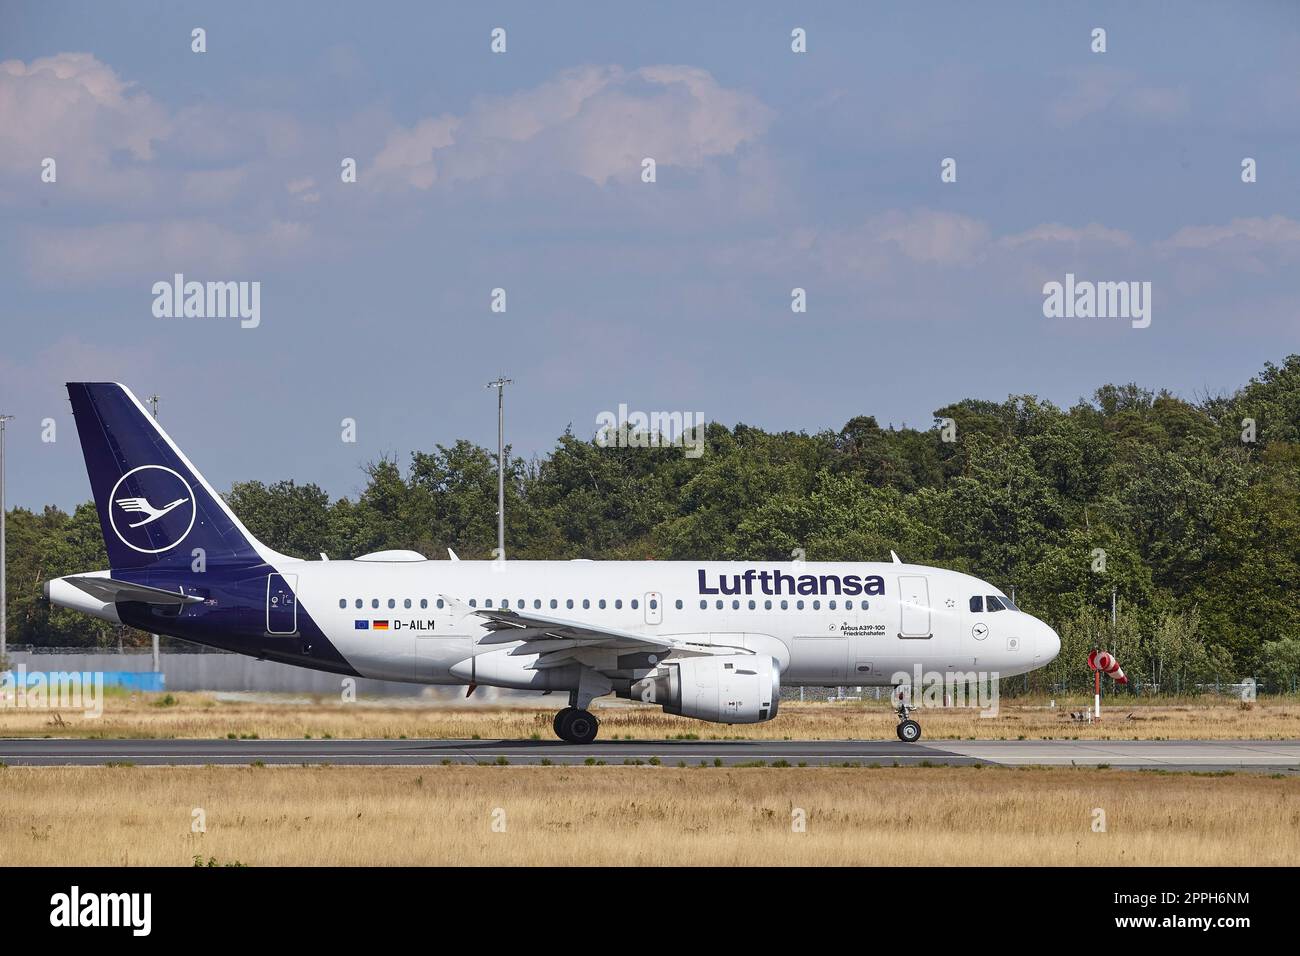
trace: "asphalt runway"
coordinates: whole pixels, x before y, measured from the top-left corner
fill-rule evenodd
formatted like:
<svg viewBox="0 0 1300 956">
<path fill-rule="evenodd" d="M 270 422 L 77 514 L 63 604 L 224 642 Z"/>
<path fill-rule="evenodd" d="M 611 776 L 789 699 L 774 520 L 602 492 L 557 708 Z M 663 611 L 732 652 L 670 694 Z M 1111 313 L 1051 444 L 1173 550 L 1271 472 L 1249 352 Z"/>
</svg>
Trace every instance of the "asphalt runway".
<svg viewBox="0 0 1300 956">
<path fill-rule="evenodd" d="M 382 765 L 497 764 L 504 760 L 511 764 L 583 764 L 590 760 L 612 765 L 656 760 L 667 766 L 710 764 L 737 765 L 783 761 L 791 765 L 901 765 L 1107 766 L 1118 769 L 1278 772 L 1300 774 L 1300 741 L 1081 741 L 1047 740 L 942 741 L 907 744 L 897 741 L 681 741 L 599 741 L 582 747 L 551 740 L 151 740 L 40 739 L 0 739 L 0 763 L 13 766 L 124 765 L 247 765 L 255 763 L 294 765 Z"/>
</svg>

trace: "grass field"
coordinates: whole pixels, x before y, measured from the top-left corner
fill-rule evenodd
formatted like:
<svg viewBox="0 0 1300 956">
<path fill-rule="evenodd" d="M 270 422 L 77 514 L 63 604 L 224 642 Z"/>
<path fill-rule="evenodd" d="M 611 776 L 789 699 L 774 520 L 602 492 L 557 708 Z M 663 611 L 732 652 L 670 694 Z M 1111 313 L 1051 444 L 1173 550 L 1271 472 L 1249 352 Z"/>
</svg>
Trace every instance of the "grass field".
<svg viewBox="0 0 1300 956">
<path fill-rule="evenodd" d="M 209 693 L 133 694 L 106 694 L 103 715 L 95 719 L 74 711 L 0 709 L 0 736 L 219 738 L 229 737 L 288 738 L 415 738 L 552 739 L 552 714 L 565 703 L 558 694 L 544 706 L 457 706 L 416 699 L 341 703 L 336 697 L 307 700 L 228 700 Z M 1003 701 L 997 718 L 982 718 L 972 709 L 923 709 L 917 713 L 927 740 L 956 739 L 1292 739 L 1300 737 L 1300 702 L 1295 698 L 1262 699 L 1251 704 L 1209 696 L 1202 698 L 1168 701 L 1116 700 L 1105 703 L 1101 724 L 1080 724 L 1069 719 L 1069 711 L 1086 710 L 1092 699 L 1058 699 L 1053 710 L 1046 699 Z M 653 739 L 695 737 L 702 739 L 893 739 L 896 719 L 886 702 L 782 703 L 776 719 L 762 724 L 725 726 L 666 715 L 657 707 L 596 702 L 602 738 Z"/>
<path fill-rule="evenodd" d="M 1221 776 L 1072 769 L 943 768 L 811 769 L 752 768 L 370 767 L 127 767 L 107 768 L 0 768 L 0 865 L 193 865 L 194 858 L 217 865 L 553 864 L 742 865 L 1078 865 L 1101 864 L 1208 865 L 1294 864 L 1300 857 L 1300 780 L 1251 775 Z M 1099 809 L 1104 814 L 1105 832 L 1093 832 Z M 193 832 L 199 811 L 207 832 Z"/>
</svg>

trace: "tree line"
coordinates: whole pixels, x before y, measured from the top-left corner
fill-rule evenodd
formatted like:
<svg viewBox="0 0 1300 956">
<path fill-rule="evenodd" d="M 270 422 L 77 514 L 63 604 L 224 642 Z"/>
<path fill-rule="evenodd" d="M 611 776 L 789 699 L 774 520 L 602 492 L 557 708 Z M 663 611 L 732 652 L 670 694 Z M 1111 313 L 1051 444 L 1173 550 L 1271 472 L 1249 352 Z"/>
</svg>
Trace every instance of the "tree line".
<svg viewBox="0 0 1300 956">
<path fill-rule="evenodd" d="M 1035 680 L 1082 687 L 1088 678 L 1082 660 L 1091 647 L 1110 648 L 1139 685 L 1186 692 L 1200 684 L 1254 676 L 1275 690 L 1295 689 L 1300 663 L 1300 354 L 1271 364 L 1232 394 L 1190 400 L 1135 385 L 1105 385 L 1067 409 L 1027 394 L 1000 402 L 967 399 L 939 408 L 929 429 L 883 427 L 870 415 L 855 416 L 836 432 L 770 432 L 742 424 L 705 426 L 704 454 L 694 458 L 673 447 L 616 447 L 565 431 L 549 454 L 526 459 L 506 453 L 506 537 L 510 559 L 826 560 L 886 560 L 893 549 L 907 561 L 963 570 L 996 583 L 1062 634 L 1063 654 Z M 277 550 L 299 556 L 345 558 L 376 550 L 407 548 L 441 559 L 450 546 L 463 558 L 491 558 L 496 538 L 496 454 L 465 439 L 365 465 L 365 487 L 355 498 L 330 496 L 314 483 L 239 481 L 226 498 L 252 532 Z M 108 566 L 95 509 L 87 502 L 73 511 L 14 509 L 9 516 L 9 641 L 14 644 L 93 645 L 140 639 L 40 601 L 41 580 Z"/>
</svg>

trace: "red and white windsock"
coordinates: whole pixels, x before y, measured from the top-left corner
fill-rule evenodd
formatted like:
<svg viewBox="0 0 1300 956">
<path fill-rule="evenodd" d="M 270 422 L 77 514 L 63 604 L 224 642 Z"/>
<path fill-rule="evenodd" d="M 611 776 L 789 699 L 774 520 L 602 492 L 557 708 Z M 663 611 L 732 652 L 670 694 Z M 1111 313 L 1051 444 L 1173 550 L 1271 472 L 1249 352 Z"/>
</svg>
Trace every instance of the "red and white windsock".
<svg viewBox="0 0 1300 956">
<path fill-rule="evenodd" d="M 1113 678 L 1117 683 L 1126 684 L 1127 678 L 1114 656 L 1107 652 L 1094 650 L 1088 655 L 1088 665 L 1092 670 L 1104 672 Z"/>
</svg>

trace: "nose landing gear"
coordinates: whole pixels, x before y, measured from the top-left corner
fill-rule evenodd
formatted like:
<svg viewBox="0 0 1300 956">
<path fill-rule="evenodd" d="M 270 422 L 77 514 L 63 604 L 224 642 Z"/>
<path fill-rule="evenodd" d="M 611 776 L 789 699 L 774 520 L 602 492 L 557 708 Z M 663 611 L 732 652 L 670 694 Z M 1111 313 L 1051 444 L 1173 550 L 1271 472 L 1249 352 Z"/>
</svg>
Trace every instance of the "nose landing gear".
<svg viewBox="0 0 1300 956">
<path fill-rule="evenodd" d="M 897 706 L 899 721 L 896 730 L 897 735 L 901 741 L 910 743 L 919 740 L 921 736 L 921 725 L 909 716 L 911 708 L 907 706 L 905 699 L 900 699 Z"/>
</svg>

